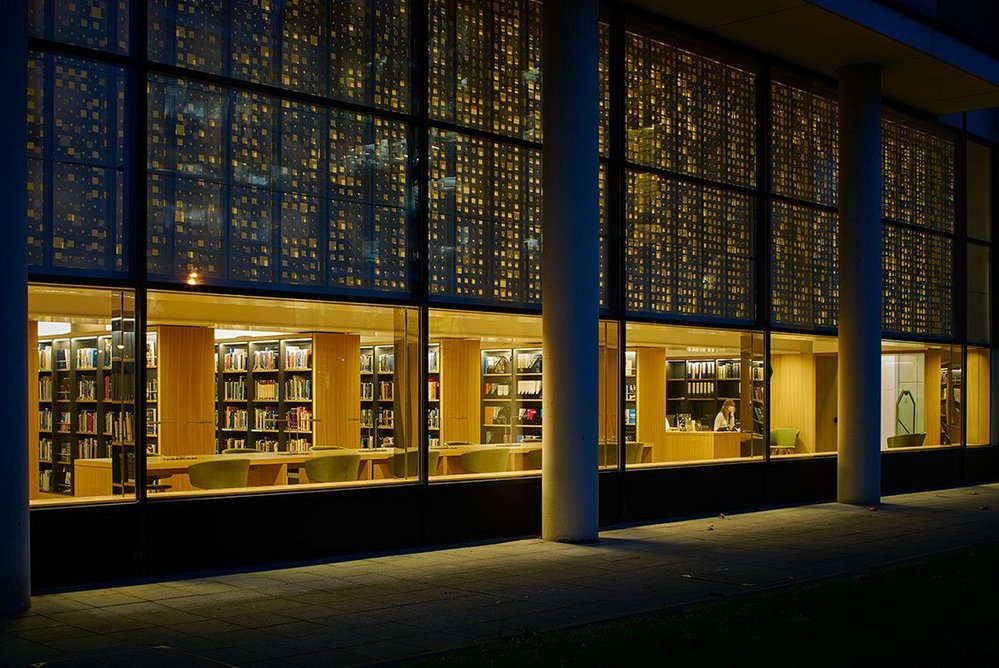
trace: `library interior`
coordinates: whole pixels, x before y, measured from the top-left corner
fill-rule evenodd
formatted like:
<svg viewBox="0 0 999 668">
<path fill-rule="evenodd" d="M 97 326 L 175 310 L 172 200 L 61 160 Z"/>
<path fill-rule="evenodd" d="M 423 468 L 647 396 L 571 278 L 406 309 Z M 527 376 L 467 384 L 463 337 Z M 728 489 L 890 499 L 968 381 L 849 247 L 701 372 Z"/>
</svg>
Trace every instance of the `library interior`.
<svg viewBox="0 0 999 668">
<path fill-rule="evenodd" d="M 326 486 L 378 485 L 417 480 L 420 466 L 419 421 L 423 420 L 429 482 L 540 474 L 542 450 L 543 393 L 560 390 L 545 386 L 540 316 L 430 309 L 425 350 L 420 344 L 417 308 L 169 291 L 148 292 L 144 346 L 136 344 L 135 302 L 130 291 L 34 284 L 29 292 L 29 391 L 33 413 L 30 458 L 33 504 L 122 500 L 135 495 L 135 447 L 146 451 L 145 487 L 152 496 L 198 495 Z M 599 351 L 599 466 L 639 468 L 764 458 L 764 415 L 770 405 L 770 457 L 809 457 L 836 453 L 838 382 L 836 337 L 773 333 L 768 366 L 761 332 L 628 322 L 623 356 L 618 322 L 601 321 Z M 882 449 L 924 448 L 962 443 L 962 411 L 966 410 L 967 444 L 989 443 L 988 349 L 969 347 L 964 363 L 960 346 L 885 340 L 882 345 Z M 137 365 L 144 365 L 145 388 L 136 388 Z M 135 411 L 142 407 L 144 431 L 136 434 Z"/>
</svg>

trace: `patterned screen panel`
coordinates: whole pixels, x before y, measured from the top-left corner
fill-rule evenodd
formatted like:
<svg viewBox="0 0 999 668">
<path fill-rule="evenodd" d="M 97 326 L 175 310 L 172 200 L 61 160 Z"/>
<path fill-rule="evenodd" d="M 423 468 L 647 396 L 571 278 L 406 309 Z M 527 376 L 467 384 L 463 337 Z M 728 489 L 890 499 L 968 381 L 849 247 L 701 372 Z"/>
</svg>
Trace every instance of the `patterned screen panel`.
<svg viewBox="0 0 999 668">
<path fill-rule="evenodd" d="M 600 92 L 599 105 L 599 152 L 601 156 L 608 156 L 610 149 L 610 35 L 609 25 L 601 22 L 598 26 L 599 55 L 598 62 L 598 71 Z"/>
<path fill-rule="evenodd" d="M 689 315 L 733 319 L 754 318 L 752 252 L 754 217 L 754 201 L 750 196 L 713 187 L 687 183 L 632 171 L 627 174 L 626 232 L 627 307 L 632 313 Z"/>
<path fill-rule="evenodd" d="M 432 118 L 498 134 L 536 141 L 541 141 L 541 5 L 533 0 L 429 0 L 429 28 L 430 32 L 429 109 Z"/>
<path fill-rule="evenodd" d="M 888 332 L 946 337 L 953 335 L 953 297 L 952 293 L 953 239 L 936 233 L 885 223 L 882 230 L 883 250 L 883 291 L 882 306 L 883 328 Z"/>
<path fill-rule="evenodd" d="M 728 184 L 751 186 L 755 185 L 756 131 L 755 102 L 755 78 L 752 73 L 675 47 L 642 35 L 628 32 L 625 53 L 627 156 L 632 162 Z"/>
<path fill-rule="evenodd" d="M 889 220 L 953 234 L 955 227 L 955 146 L 952 137 L 934 135 L 896 120 L 886 119 L 882 122 L 883 146 L 883 217 Z"/>
<path fill-rule="evenodd" d="M 159 62 L 380 108 L 402 111 L 409 109 L 410 89 L 409 0 L 149 0 L 149 57 Z"/>
<path fill-rule="evenodd" d="M 835 207 L 838 202 L 838 128 L 837 105 L 834 100 L 775 81 L 772 86 L 772 189 L 776 194 L 804 201 Z"/>
<path fill-rule="evenodd" d="M 183 280 L 190 271 L 220 282 L 315 286 L 393 292 L 408 290 L 407 187 L 408 134 L 405 125 L 372 117 L 179 79 L 152 77 L 149 88 L 148 268 L 150 275 L 167 280 Z"/>
<path fill-rule="evenodd" d="M 838 304 L 838 215 L 833 212 L 774 200 L 771 207 L 772 243 L 772 318 L 779 324 L 807 327 L 831 328 L 837 326 Z"/>
<path fill-rule="evenodd" d="M 84 270 L 90 273 L 121 272 L 127 269 L 123 223 L 125 78 L 120 68 L 72 58 L 31 52 L 28 64 L 28 263 L 34 269 L 63 269 Z"/>
<path fill-rule="evenodd" d="M 126 53 L 128 49 L 129 0 L 28 0 L 29 35 L 57 42 L 104 51 Z"/>
<path fill-rule="evenodd" d="M 539 304 L 541 297 L 541 158 L 540 152 L 509 145 L 491 143 L 459 133 L 435 129 L 431 134 L 430 157 L 430 294 L 462 301 Z"/>
</svg>

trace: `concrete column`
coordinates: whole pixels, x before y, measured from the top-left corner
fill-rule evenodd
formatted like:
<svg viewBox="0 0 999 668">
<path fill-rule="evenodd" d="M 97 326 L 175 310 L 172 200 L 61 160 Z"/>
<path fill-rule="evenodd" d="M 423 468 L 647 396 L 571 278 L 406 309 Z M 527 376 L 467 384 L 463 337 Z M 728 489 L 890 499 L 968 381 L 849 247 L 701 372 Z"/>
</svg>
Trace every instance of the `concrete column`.
<svg viewBox="0 0 999 668">
<path fill-rule="evenodd" d="M 839 69 L 839 317 L 838 452 L 838 500 L 843 503 L 876 504 L 880 502 L 880 368 L 882 276 L 881 266 L 882 168 L 880 66 L 859 63 Z"/>
<path fill-rule="evenodd" d="M 0 163 L 0 301 L 3 305 L 3 318 L 0 324 L 0 349 L 7 352 L 4 372 L 8 381 L 0 386 L 0 423 L 4 429 L 4 437 L 0 442 L 0 613 L 9 613 L 29 608 L 30 602 L 28 475 L 38 473 L 28 472 L 27 396 L 27 287 L 26 242 L 27 168 L 26 164 L 27 0 L 12 0 L 6 6 L 0 29 L 0 68 L 6 73 L 0 79 L 3 102 L 0 106 L 0 153 L 4 158 Z"/>
<path fill-rule="evenodd" d="M 597 0 L 546 0 L 543 4 L 543 263 L 543 365 L 544 372 L 543 429 L 542 538 L 557 541 L 588 541 L 597 539 L 598 523 L 597 433 L 598 429 L 598 299 L 599 293 L 598 204 L 598 81 Z"/>
</svg>

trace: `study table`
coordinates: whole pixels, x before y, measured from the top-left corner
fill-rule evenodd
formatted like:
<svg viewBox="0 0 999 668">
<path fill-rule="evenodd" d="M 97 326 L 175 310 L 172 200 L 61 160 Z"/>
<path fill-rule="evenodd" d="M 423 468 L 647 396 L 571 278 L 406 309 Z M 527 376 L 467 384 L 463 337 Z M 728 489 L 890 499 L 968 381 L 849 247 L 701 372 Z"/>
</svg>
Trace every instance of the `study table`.
<svg viewBox="0 0 999 668">
<path fill-rule="evenodd" d="M 345 450 L 319 450 L 308 453 L 243 453 L 228 455 L 211 454 L 176 456 L 153 456 L 146 459 L 146 479 L 162 480 L 171 486 L 171 491 L 184 491 L 197 489 L 190 485 L 187 473 L 188 467 L 195 463 L 236 458 L 250 460 L 248 487 L 286 485 L 289 469 L 297 470 L 300 484 L 308 482 L 304 465 L 308 459 Z M 431 450 L 440 454 L 437 469 L 430 475 L 454 475 L 463 473 L 460 466 L 460 456 L 468 452 L 505 446 L 510 452 L 509 470 L 527 470 L 527 453 L 541 448 L 540 442 L 526 444 L 472 444 L 436 447 Z M 112 488 L 112 460 L 108 458 L 78 459 L 74 462 L 74 497 L 109 495 Z M 400 448 L 352 449 L 362 457 L 357 480 L 373 480 L 393 477 L 389 465 L 391 455 L 406 453 Z"/>
<path fill-rule="evenodd" d="M 708 460 L 740 457 L 742 441 L 750 439 L 751 435 L 732 431 L 693 431 L 672 430 L 663 432 L 646 457 L 643 457 L 643 462 L 667 462 Z"/>
</svg>

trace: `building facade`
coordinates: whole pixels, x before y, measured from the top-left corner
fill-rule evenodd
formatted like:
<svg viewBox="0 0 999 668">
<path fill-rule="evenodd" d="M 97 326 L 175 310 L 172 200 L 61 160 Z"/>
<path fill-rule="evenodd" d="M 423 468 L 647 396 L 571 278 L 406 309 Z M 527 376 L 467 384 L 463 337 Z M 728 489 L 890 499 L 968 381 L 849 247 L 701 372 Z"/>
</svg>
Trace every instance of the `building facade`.
<svg viewBox="0 0 999 668">
<path fill-rule="evenodd" d="M 542 525 L 542 482 L 582 459 L 590 469 L 544 493 L 583 491 L 604 523 L 833 499 L 864 474 L 883 492 L 997 479 L 999 467 L 995 416 L 991 253 L 995 242 L 998 127 L 989 108 L 999 105 L 999 50 L 988 2 L 951 14 L 932 3 L 790 2 L 770 12 L 765 2 L 601 4 L 591 77 L 544 67 L 542 55 L 579 35 L 571 20 L 543 31 L 544 6 L 535 0 L 28 0 L 26 77 L 26 132 L 27 214 L 10 256 L 27 262 L 26 318 L 11 322 L 18 404 L 25 435 L 12 477 L 29 485 L 31 569 L 36 588 L 539 532 Z M 594 322 L 552 317 L 562 300 L 546 296 L 541 274 L 551 286 L 591 285 Z M 543 265 L 542 235 L 574 250 L 574 228 L 595 233 L 558 263 Z M 594 88 L 593 127 L 577 134 L 572 95 Z M 856 63 L 868 65 L 876 97 L 844 84 Z M 593 165 L 569 159 L 573 136 L 593 137 Z M 563 207 L 592 197 L 595 216 L 573 221 Z M 574 449 L 578 421 L 597 451 Z M 598 335 L 576 348 L 573 322 Z M 541 190 L 557 172 L 566 184 L 557 194 Z M 571 381 L 574 360 L 596 383 Z"/>
</svg>

